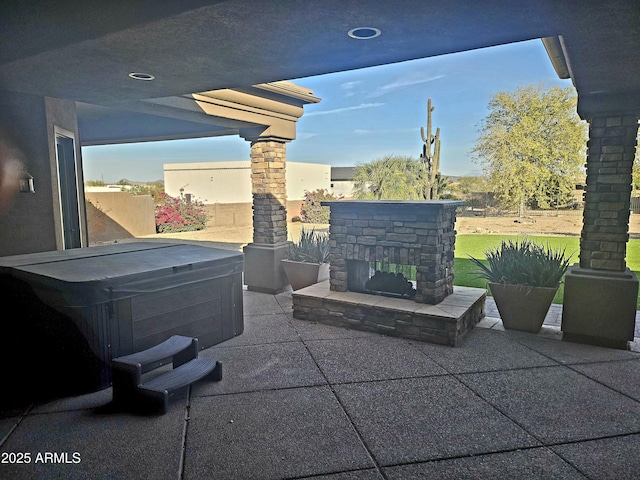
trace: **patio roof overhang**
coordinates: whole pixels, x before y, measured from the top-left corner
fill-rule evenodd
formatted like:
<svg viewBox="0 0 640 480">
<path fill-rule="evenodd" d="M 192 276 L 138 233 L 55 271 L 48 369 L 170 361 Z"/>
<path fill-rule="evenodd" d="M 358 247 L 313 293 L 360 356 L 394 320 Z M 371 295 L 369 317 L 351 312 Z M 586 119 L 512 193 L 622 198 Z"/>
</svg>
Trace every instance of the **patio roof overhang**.
<svg viewBox="0 0 640 480">
<path fill-rule="evenodd" d="M 420 0 L 374 1 L 311 0 L 303 2 L 287 0 L 258 4 L 250 0 L 192 0 L 162 3 L 144 1 L 106 2 L 87 0 L 82 2 L 9 0 L 3 4 L 0 33 L 4 47 L 0 52 L 0 89 L 79 101 L 78 115 L 84 143 L 95 143 L 232 134 L 242 126 L 233 119 L 220 120 L 214 115 L 190 115 L 166 104 L 166 99 L 182 99 L 196 92 L 254 89 L 253 85 L 440 55 L 543 37 L 561 38 L 559 59 L 564 62 L 578 92 L 580 113 L 585 117 L 613 110 L 619 113 L 640 111 L 640 8 L 636 0 L 520 2 L 516 4 L 508 0 L 464 2 Z M 371 40 L 353 39 L 347 32 L 358 27 L 375 27 L 382 33 Z M 129 73 L 142 73 L 154 76 L 152 82 L 130 79 Z"/>
<path fill-rule="evenodd" d="M 114 108 L 81 103 L 77 104 L 79 127 L 83 145 L 93 145 L 150 141 L 183 138 L 211 137 L 229 135 L 240 135 L 244 137 L 275 136 L 285 141 L 296 139 L 295 124 L 302 115 L 304 105 L 320 102 L 311 90 L 300 87 L 290 82 L 283 81 L 257 85 L 245 88 L 215 90 L 177 96 L 150 99 L 132 103 L 130 107 Z"/>
</svg>

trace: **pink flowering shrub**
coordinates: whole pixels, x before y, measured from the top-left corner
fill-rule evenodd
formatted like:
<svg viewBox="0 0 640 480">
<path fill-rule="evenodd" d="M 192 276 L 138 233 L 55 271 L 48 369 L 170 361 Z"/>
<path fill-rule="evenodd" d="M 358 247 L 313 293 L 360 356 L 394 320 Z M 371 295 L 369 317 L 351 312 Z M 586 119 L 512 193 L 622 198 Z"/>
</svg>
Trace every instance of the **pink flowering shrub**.
<svg viewBox="0 0 640 480">
<path fill-rule="evenodd" d="M 191 231 L 204 229 L 209 216 L 206 211 L 203 203 L 198 201 L 192 200 L 189 201 L 182 195 L 178 198 L 170 196 L 163 192 L 154 196 L 156 229 L 157 233 L 167 233 Z"/>
<path fill-rule="evenodd" d="M 337 197 L 325 189 L 318 189 L 312 192 L 305 191 L 303 200 L 300 211 L 300 215 L 302 223 L 328 224 L 329 222 L 330 207 L 321 205 L 321 202 L 327 200 L 339 200 L 343 197 Z"/>
</svg>

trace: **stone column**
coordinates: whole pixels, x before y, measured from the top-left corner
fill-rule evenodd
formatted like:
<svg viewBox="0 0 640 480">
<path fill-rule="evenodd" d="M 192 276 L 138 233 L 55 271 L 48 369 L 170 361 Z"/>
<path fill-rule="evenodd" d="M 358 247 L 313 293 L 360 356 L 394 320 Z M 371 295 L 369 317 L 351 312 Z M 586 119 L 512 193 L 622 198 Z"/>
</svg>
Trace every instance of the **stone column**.
<svg viewBox="0 0 640 480">
<path fill-rule="evenodd" d="M 254 243 L 267 244 L 275 244 L 282 243 L 287 241 L 286 203 L 287 199 L 286 190 L 286 143 L 268 140 L 264 141 L 258 140 L 251 143 L 251 171 L 253 202 L 253 239 Z"/>
<path fill-rule="evenodd" d="M 635 148 L 638 126 L 637 117 L 598 117 L 592 119 L 590 123 L 587 164 L 587 185 L 585 195 L 584 223 L 581 238 L 580 267 L 612 271 L 624 271 L 626 267 L 625 260 L 627 242 L 629 238 L 628 231 L 633 162 L 635 155 Z"/>
<path fill-rule="evenodd" d="M 633 340 L 638 284 L 636 277 L 625 265 L 626 247 L 629 237 L 628 231 L 632 174 L 639 119 L 635 116 L 600 116 L 590 118 L 584 215 L 583 228 L 581 236 L 579 264 L 569 269 L 566 279 L 562 326 L 563 339 L 626 349 L 627 341 Z"/>
<path fill-rule="evenodd" d="M 251 171 L 253 202 L 253 242 L 244 248 L 245 258 L 245 273 L 244 282 L 250 290 L 268 293 L 279 293 L 289 284 L 280 262 L 287 248 L 286 174 L 286 145 L 283 141 L 270 138 L 254 138 L 251 143 Z"/>
</svg>

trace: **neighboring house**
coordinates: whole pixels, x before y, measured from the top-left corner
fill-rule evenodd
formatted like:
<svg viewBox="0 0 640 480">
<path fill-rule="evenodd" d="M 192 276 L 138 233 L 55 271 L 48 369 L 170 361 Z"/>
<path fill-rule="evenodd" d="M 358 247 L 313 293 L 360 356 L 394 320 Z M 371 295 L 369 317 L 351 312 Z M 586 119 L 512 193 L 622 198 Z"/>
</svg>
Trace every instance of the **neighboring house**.
<svg viewBox="0 0 640 480">
<path fill-rule="evenodd" d="M 345 198 L 351 198 L 353 194 L 354 183 L 353 179 L 355 174 L 355 167 L 331 167 L 331 185 L 330 192 L 337 197 L 343 196 Z"/>
<path fill-rule="evenodd" d="M 200 201 L 206 204 L 225 203 L 240 203 L 251 202 L 251 166 L 250 161 L 234 161 L 230 162 L 177 163 L 163 164 L 165 192 L 172 197 L 180 197 L 180 195 L 191 195 L 193 199 Z"/>
<path fill-rule="evenodd" d="M 164 174 L 165 192 L 174 197 L 178 197 L 182 194 L 187 195 L 206 204 L 227 203 L 252 203 L 251 161 L 232 161 L 230 162 L 178 163 L 164 164 Z M 331 165 L 322 164 L 287 162 L 285 175 L 288 200 L 303 200 L 305 191 L 312 191 L 318 189 L 330 189 Z"/>
<path fill-rule="evenodd" d="M 252 207 L 253 203 L 251 169 L 251 161 L 233 161 L 227 162 L 181 163 L 164 164 L 164 175 L 165 193 L 176 198 L 182 195 L 202 202 L 206 205 L 211 218 L 209 224 L 218 226 L 231 225 L 250 225 L 252 221 Z M 300 208 L 305 192 L 320 189 L 330 190 L 331 165 L 322 164 L 287 162 L 285 171 L 287 200 L 287 215 L 289 220 L 300 214 Z"/>
</svg>

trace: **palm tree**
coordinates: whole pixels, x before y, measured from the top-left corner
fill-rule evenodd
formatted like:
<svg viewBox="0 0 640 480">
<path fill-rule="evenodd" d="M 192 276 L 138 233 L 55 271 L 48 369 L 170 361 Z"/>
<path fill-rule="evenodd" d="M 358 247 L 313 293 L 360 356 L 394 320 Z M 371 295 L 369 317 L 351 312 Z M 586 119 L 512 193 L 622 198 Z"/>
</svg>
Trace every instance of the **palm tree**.
<svg viewBox="0 0 640 480">
<path fill-rule="evenodd" d="M 354 198 L 359 199 L 392 200 L 419 200 L 423 199 L 424 172 L 421 163 L 417 160 L 410 157 L 388 155 L 371 162 L 357 165 L 354 176 Z"/>
<path fill-rule="evenodd" d="M 451 186 L 451 182 L 449 178 L 442 175 L 439 172 L 436 177 L 437 187 L 437 197 L 440 199 L 445 199 L 453 197 L 450 191 Z"/>
</svg>

